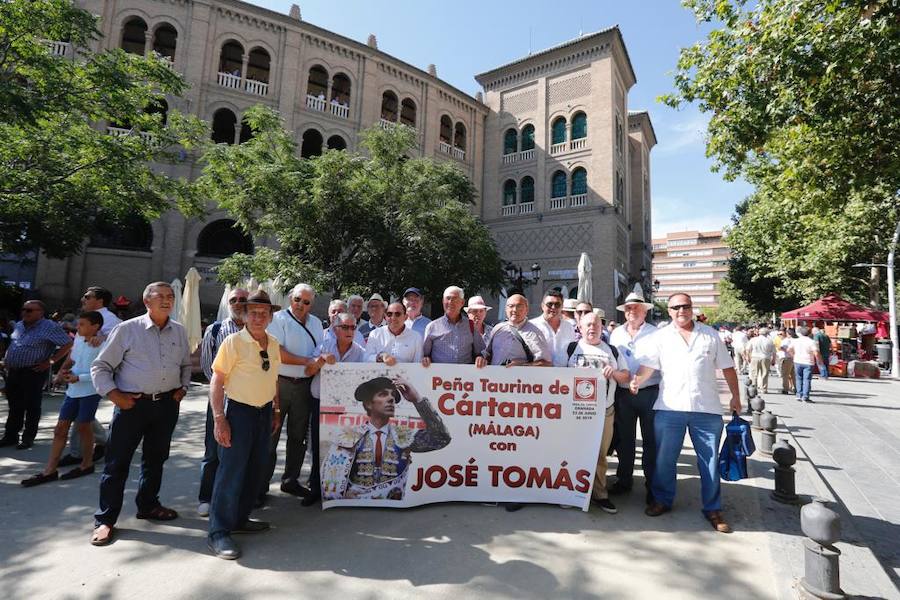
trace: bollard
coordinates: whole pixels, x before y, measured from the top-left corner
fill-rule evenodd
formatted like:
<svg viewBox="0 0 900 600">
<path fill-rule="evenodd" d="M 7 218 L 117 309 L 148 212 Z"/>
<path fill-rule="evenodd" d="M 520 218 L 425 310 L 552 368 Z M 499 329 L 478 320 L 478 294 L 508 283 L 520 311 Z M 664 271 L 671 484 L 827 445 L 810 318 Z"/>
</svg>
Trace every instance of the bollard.
<svg viewBox="0 0 900 600">
<path fill-rule="evenodd" d="M 762 429 L 760 422 L 760 418 L 765 407 L 765 402 L 761 396 L 756 396 L 751 399 L 749 404 L 752 409 L 751 429 L 758 431 Z"/>
<path fill-rule="evenodd" d="M 799 500 L 796 490 L 795 479 L 795 471 L 792 465 L 796 463 L 796 450 L 791 446 L 786 438 L 781 438 L 773 445 L 772 457 L 776 463 L 775 472 L 774 490 L 771 497 L 779 502 L 789 504 L 796 504 Z"/>
<path fill-rule="evenodd" d="M 800 597 L 819 600 L 840 600 L 846 597 L 840 588 L 839 565 L 840 550 L 833 545 L 840 537 L 840 516 L 827 507 L 824 499 L 814 498 L 812 502 L 801 508 L 801 529 L 809 539 L 804 541 L 804 576 L 800 582 Z"/>
<path fill-rule="evenodd" d="M 761 442 L 759 450 L 762 454 L 771 456 L 773 447 L 775 440 L 775 434 L 774 430 L 777 423 L 777 418 L 772 412 L 767 410 L 760 417 L 760 424 L 762 429 L 761 436 Z"/>
</svg>

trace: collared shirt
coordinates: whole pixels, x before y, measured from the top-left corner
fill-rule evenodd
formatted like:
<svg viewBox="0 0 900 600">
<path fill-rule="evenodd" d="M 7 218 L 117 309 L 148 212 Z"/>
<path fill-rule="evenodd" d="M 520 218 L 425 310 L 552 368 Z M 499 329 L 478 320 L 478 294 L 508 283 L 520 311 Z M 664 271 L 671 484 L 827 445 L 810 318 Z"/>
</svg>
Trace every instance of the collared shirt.
<svg viewBox="0 0 900 600">
<path fill-rule="evenodd" d="M 212 365 L 219 347 L 227 336 L 240 331 L 243 326 L 238 324 L 230 316 L 219 323 L 218 329 L 215 323 L 209 325 L 204 333 L 201 345 L 201 367 L 208 381 L 212 379 Z M 215 338 L 212 336 L 215 332 Z"/>
<path fill-rule="evenodd" d="M 609 345 L 601 340 L 600 344 L 596 345 L 589 344 L 586 339 L 582 339 L 577 344 L 571 356 L 567 362 L 567 367 L 589 368 L 598 370 L 598 380 L 603 380 L 606 385 L 599 396 L 605 398 L 606 408 L 613 406 L 615 398 L 615 391 L 618 383 L 612 379 L 605 379 L 602 375 L 602 370 L 607 364 L 617 370 L 630 369 L 621 351 L 616 358 Z"/>
<path fill-rule="evenodd" d="M 363 347 L 367 346 L 367 341 L 362 334 L 359 327 L 355 331 L 353 341 Z M 332 327 L 329 327 L 324 330 L 322 341 L 336 341 L 336 337 Z"/>
<path fill-rule="evenodd" d="M 405 322 L 406 327 L 410 328 L 424 338 L 426 326 L 431 322 L 431 319 L 423 315 L 419 315 L 414 321 L 408 318 Z"/>
<path fill-rule="evenodd" d="M 481 355 L 492 365 L 502 365 L 511 360 L 527 361 L 527 355 L 522 344 L 512 330 L 516 329 L 533 354 L 533 361 L 543 360 L 552 361 L 552 351 L 541 330 L 529 321 L 525 320 L 518 326 L 513 325 L 510 321 L 499 323 L 493 328 L 487 346 Z"/>
<path fill-rule="evenodd" d="M 818 350 L 818 345 L 810 337 L 799 335 L 796 339 L 792 339 L 790 347 L 793 353 L 793 358 L 795 365 L 811 365 L 816 363 L 815 354 Z"/>
<path fill-rule="evenodd" d="M 746 345 L 748 341 L 748 336 L 745 332 L 736 330 L 731 334 L 732 340 L 732 347 L 737 350 L 742 350 Z"/>
<path fill-rule="evenodd" d="M 146 312 L 145 314 L 122 322 L 113 330 L 105 346 L 91 367 L 91 376 L 98 393 L 105 396 L 114 389 L 125 392 L 155 394 L 189 386 L 192 366 L 186 331 L 184 327 L 170 318 L 162 328 L 156 326 Z"/>
<path fill-rule="evenodd" d="M 376 362 L 379 354 L 386 353 L 395 357 L 398 362 L 412 363 L 421 361 L 423 354 L 423 345 L 422 336 L 406 326 L 399 335 L 394 335 L 388 327 L 379 328 L 371 333 L 366 348 L 366 362 Z"/>
<path fill-rule="evenodd" d="M 773 343 L 767 336 L 756 336 L 750 340 L 745 349 L 749 352 L 752 359 L 766 360 L 770 360 L 776 351 Z"/>
<path fill-rule="evenodd" d="M 31 367 L 48 360 L 57 349 L 68 344 L 73 341 L 61 326 L 50 319 L 42 318 L 30 326 L 26 326 L 22 321 L 16 322 L 11 337 L 11 342 L 5 356 L 5 363 L 7 368 L 12 369 Z"/>
<path fill-rule="evenodd" d="M 380 324 L 375 324 L 371 321 L 367 321 L 362 325 L 358 327 L 357 331 L 362 335 L 365 340 L 367 340 L 372 331 L 379 328 L 387 325 L 387 321 L 384 317 Z"/>
<path fill-rule="evenodd" d="M 734 363 L 724 343 L 713 328 L 698 322 L 694 322 L 689 344 L 683 339 L 678 328 L 671 326 L 660 329 L 653 335 L 644 339 L 638 347 L 638 359 L 641 364 L 661 371 L 660 391 L 653 409 L 687 412 L 722 414 L 716 376 L 716 369 L 734 368 Z"/>
<path fill-rule="evenodd" d="M 475 329 L 474 323 L 471 325 L 473 333 L 473 342 L 475 355 L 478 356 L 482 355 L 487 346 L 494 326 L 483 322 L 483 333 L 478 333 Z"/>
<path fill-rule="evenodd" d="M 568 359 L 567 350 L 570 343 L 577 340 L 575 329 L 571 322 L 561 317 L 558 329 L 554 331 L 548 320 L 542 315 L 530 320 L 530 322 L 540 329 L 551 349 L 553 366 L 560 367 L 566 366 Z"/>
<path fill-rule="evenodd" d="M 278 340 L 267 331 L 268 341 L 267 353 L 271 367 L 267 370 L 263 369 L 262 347 L 245 327 L 240 332 L 229 335 L 222 343 L 213 362 L 213 371 L 222 373 L 225 377 L 224 390 L 229 401 L 235 401 L 254 407 L 262 407 L 273 400 L 277 391 L 278 367 L 281 363 Z"/>
<path fill-rule="evenodd" d="M 644 321 L 635 336 L 631 336 L 627 329 L 627 324 L 617 327 L 610 336 L 610 344 L 616 346 L 620 356 L 624 358 L 632 375 L 636 375 L 639 369 L 640 365 L 636 355 L 638 345 L 649 336 L 651 336 L 658 330 L 655 326 Z M 641 385 L 641 389 L 654 385 L 658 385 L 661 378 L 660 374 L 657 370 Z"/>
<path fill-rule="evenodd" d="M 334 355 L 338 363 L 365 362 L 365 349 L 354 341 L 346 352 L 342 356 L 338 351 L 336 339 L 324 340 L 316 349 L 314 353 L 314 358 L 317 358 L 323 354 L 330 354 Z M 320 398 L 321 375 L 321 371 L 313 377 L 311 385 L 311 393 L 313 397 Z"/>
<path fill-rule="evenodd" d="M 320 319 L 307 312 L 306 322 L 301 325 L 296 317 L 290 311 L 289 307 L 275 313 L 267 331 L 276 338 L 281 346 L 288 352 L 299 357 L 311 358 L 315 349 L 322 341 L 324 336 Z M 305 365 L 290 365 L 281 363 L 277 374 L 293 378 L 305 378 Z"/>
<path fill-rule="evenodd" d="M 461 313 L 456 323 L 452 323 L 446 315 L 429 323 L 425 330 L 423 346 L 423 356 L 429 357 L 435 363 L 472 364 L 474 360 L 474 339 L 472 329 L 467 316 Z"/>
<path fill-rule="evenodd" d="M 79 398 L 97 394 L 90 375 L 92 363 L 103 349 L 105 342 L 96 347 L 92 347 L 81 335 L 76 337 L 69 357 L 73 362 L 70 372 L 79 378 L 76 382 L 67 385 L 66 395 L 73 398 Z"/>
<path fill-rule="evenodd" d="M 100 313 L 103 319 L 103 324 L 100 330 L 100 334 L 108 337 L 114 327 L 123 321 L 108 309 L 106 306 L 99 308 L 96 312 Z"/>
</svg>

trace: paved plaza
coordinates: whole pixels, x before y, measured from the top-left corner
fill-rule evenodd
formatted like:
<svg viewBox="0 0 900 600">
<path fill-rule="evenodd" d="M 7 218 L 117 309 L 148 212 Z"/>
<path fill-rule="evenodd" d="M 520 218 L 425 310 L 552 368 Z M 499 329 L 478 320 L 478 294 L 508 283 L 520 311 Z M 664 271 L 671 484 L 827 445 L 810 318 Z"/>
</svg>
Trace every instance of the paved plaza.
<svg viewBox="0 0 900 600">
<path fill-rule="evenodd" d="M 0 450 L 0 588 L 4 600 L 48 598 L 454 598 L 793 598 L 804 567 L 797 507 L 772 502 L 772 460 L 757 454 L 750 460 L 752 478 L 724 486 L 724 511 L 736 532 L 731 535 L 715 534 L 699 511 L 699 483 L 690 446 L 685 447 L 679 466 L 679 488 L 674 512 L 652 519 L 644 516 L 642 493 L 618 499 L 619 515 L 608 515 L 593 507 L 589 512 L 535 504 L 515 513 L 477 504 L 440 504 L 405 510 L 301 508 L 299 501 L 272 488 L 271 501 L 258 515 L 273 523 L 272 531 L 238 538 L 245 555 L 234 563 L 213 558 L 205 546 L 207 521 L 195 515 L 199 465 L 202 449 L 206 386 L 196 385 L 184 402 L 161 492 L 163 503 L 180 511 L 181 519 L 163 524 L 136 520 L 133 499 L 139 469 L 133 466 L 115 543 L 99 549 L 88 544 L 98 493 L 98 475 L 23 490 L 18 483 L 45 461 L 61 395 L 47 396 L 36 446 L 28 451 Z M 780 429 L 798 446 L 798 493 L 840 500 L 834 506 L 844 515 L 841 568 L 843 590 L 857 597 L 897 598 L 900 511 L 892 500 L 898 497 L 900 383 L 881 381 L 813 381 L 815 404 L 803 405 L 777 393 L 765 396 L 769 406 L 779 417 Z M 99 418 L 108 422 L 112 406 L 104 401 Z"/>
</svg>

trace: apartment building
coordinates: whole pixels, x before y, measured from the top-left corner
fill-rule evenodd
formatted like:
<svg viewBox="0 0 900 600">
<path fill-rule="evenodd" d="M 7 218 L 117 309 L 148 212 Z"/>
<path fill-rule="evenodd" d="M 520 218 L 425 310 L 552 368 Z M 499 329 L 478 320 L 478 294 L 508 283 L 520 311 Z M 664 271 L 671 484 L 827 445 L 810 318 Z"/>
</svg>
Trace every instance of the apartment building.
<svg viewBox="0 0 900 600">
<path fill-rule="evenodd" d="M 652 239 L 652 261 L 654 282 L 659 284 L 654 295 L 656 299 L 664 300 L 675 293 L 683 292 L 691 295 L 695 307 L 717 307 L 719 303 L 719 283 L 727 274 L 731 250 L 723 243 L 723 231 L 683 231 L 666 234 L 664 238 Z"/>
</svg>

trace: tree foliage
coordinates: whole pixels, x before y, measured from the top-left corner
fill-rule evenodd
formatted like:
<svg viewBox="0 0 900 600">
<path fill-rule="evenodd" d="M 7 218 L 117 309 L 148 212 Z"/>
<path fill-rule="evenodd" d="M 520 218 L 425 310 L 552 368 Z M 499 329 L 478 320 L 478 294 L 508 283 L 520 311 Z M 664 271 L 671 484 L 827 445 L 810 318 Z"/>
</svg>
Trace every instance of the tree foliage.
<svg viewBox="0 0 900 600">
<path fill-rule="evenodd" d="M 258 105 L 246 113 L 254 137 L 241 145 L 213 145 L 205 155 L 206 166 L 197 184 L 200 193 L 230 211 L 248 233 L 277 241 L 277 249 L 261 248 L 253 256 L 235 255 L 225 260 L 219 270 L 220 279 L 231 284 L 249 274 L 264 280 L 280 275 L 289 282 L 305 281 L 336 294 L 376 291 L 399 294 L 409 285 L 419 286 L 431 299 L 438 299 L 447 285 L 456 284 L 472 292 L 479 289 L 497 290 L 503 277 L 499 255 L 486 227 L 469 212 L 476 191 L 467 177 L 450 163 L 407 157 L 415 142 L 415 133 L 406 126 L 385 131 L 377 127 L 361 133 L 362 145 L 368 155 L 331 150 L 311 159 L 301 159 L 296 145 L 275 111 Z"/>
<path fill-rule="evenodd" d="M 860 301 L 866 294 L 866 273 L 850 266 L 857 262 L 882 262 L 900 213 L 897 194 L 900 184 L 900 6 L 893 0 L 846 2 L 831 0 L 686 0 L 700 21 L 719 24 L 704 41 L 682 50 L 675 77 L 676 93 L 662 99 L 673 106 L 696 101 L 702 111 L 710 113 L 707 153 L 728 178 L 743 177 L 757 188 L 735 215 L 736 224 L 726 239 L 738 257 L 741 272 L 732 271 L 732 278 L 753 308 L 769 308 L 756 287 L 771 288 L 775 301 L 809 301 L 829 291 L 839 291 Z"/>
<path fill-rule="evenodd" d="M 186 150 L 204 137 L 205 126 L 198 119 L 170 110 L 166 119 L 146 109 L 168 96 L 177 96 L 187 88 L 183 78 L 160 56 L 140 57 L 118 50 L 91 52 L 100 35 L 95 17 L 66 0 L 10 0 L 0 3 L 0 140 L 0 252 L 20 252 L 38 248 L 54 258 L 77 253 L 98 222 L 138 214 L 152 219 L 173 206 L 195 213 L 199 208 L 186 182 L 175 180 L 151 165 L 184 160 Z M 66 41 L 72 45 L 67 57 L 53 56 L 48 41 Z M 101 126 L 106 123 L 116 123 L 128 130 L 127 135 L 111 136 Z"/>
<path fill-rule="evenodd" d="M 716 324 L 733 323 L 746 324 L 763 322 L 771 320 L 771 316 L 753 310 L 741 298 L 737 290 L 730 280 L 726 278 L 721 280 L 718 285 L 719 297 L 718 307 L 700 307 L 700 311 L 706 316 L 709 324 Z"/>
</svg>

